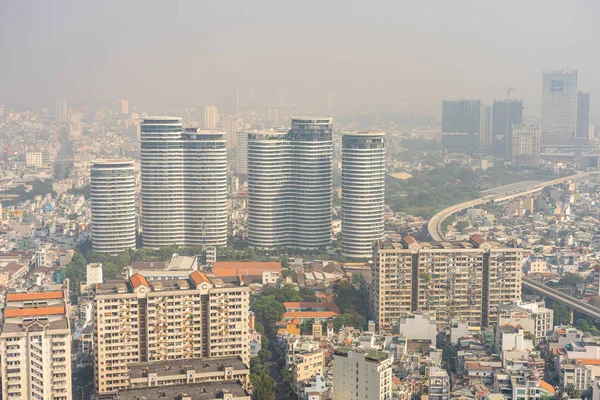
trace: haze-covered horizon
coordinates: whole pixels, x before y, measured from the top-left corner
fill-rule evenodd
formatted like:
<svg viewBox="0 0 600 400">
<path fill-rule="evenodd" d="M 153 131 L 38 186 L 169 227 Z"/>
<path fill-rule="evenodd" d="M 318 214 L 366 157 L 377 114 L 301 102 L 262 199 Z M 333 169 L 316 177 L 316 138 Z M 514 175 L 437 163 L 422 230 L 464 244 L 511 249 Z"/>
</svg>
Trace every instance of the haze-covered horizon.
<svg viewBox="0 0 600 400">
<path fill-rule="evenodd" d="M 242 104 L 281 106 L 316 112 L 332 109 L 337 113 L 364 111 L 395 111 L 440 115 L 442 99 L 480 98 L 487 103 L 505 97 L 507 84 L 517 89 L 511 96 L 524 99 L 526 115 L 540 114 L 542 70 L 569 68 L 579 70 L 579 90 L 591 92 L 592 122 L 600 121 L 600 29 L 600 3 L 592 0 L 572 1 L 459 1 L 401 2 L 307 1 L 295 3 L 257 0 L 234 2 L 179 1 L 25 2 L 4 2 L 0 4 L 0 55 L 0 103 L 12 107 L 53 107 L 56 97 L 67 97 L 71 106 L 86 104 L 99 107 L 125 98 L 137 109 L 185 108 L 213 102 L 226 112 L 233 112 L 236 90 Z"/>
</svg>

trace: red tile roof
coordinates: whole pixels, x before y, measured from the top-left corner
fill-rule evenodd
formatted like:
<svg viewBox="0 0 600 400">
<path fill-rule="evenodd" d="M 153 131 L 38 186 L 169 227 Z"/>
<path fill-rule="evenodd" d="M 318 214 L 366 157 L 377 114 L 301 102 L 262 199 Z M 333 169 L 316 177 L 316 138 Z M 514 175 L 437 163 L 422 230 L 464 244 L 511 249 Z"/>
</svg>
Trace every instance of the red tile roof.
<svg viewBox="0 0 600 400">
<path fill-rule="evenodd" d="M 212 270 L 216 277 L 233 277 L 243 275 L 261 275 L 265 271 L 282 272 L 281 263 L 277 262 L 217 262 L 213 264 Z"/>
<path fill-rule="evenodd" d="M 51 291 L 49 292 L 42 292 L 20 293 L 7 293 L 6 298 L 7 302 L 14 301 L 41 300 L 46 299 L 63 299 L 63 292 L 59 291 Z"/>
<path fill-rule="evenodd" d="M 210 283 L 209 279 L 208 279 L 204 273 L 200 273 L 199 271 L 193 271 L 189 276 L 196 285 L 198 285 L 204 282 Z"/>
<path fill-rule="evenodd" d="M 553 386 L 543 380 L 540 380 L 540 387 L 545 390 L 553 394 L 555 394 L 555 390 Z"/>
<path fill-rule="evenodd" d="M 6 309 L 4 313 L 5 317 L 24 317 L 35 316 L 54 315 L 58 315 L 65 314 L 65 310 L 64 306 L 58 306 L 56 307 L 34 308 L 30 308 L 7 310 Z"/>
<path fill-rule="evenodd" d="M 142 275 L 138 273 L 135 274 L 130 277 L 130 281 L 133 287 L 136 288 L 142 285 L 146 286 L 147 287 L 151 287 L 148 283 L 146 278 Z"/>
</svg>

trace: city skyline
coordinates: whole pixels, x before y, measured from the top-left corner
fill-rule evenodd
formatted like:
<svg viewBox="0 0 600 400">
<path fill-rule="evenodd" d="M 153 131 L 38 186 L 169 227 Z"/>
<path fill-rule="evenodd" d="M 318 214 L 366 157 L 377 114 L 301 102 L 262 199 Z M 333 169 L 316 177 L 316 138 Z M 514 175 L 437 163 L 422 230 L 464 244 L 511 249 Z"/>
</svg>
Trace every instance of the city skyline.
<svg viewBox="0 0 600 400">
<path fill-rule="evenodd" d="M 455 3 L 452 8 L 438 2 L 439 14 L 429 12 L 429 6 L 386 2 L 373 5 L 355 5 L 349 8 L 337 7 L 336 2 L 324 5 L 309 1 L 294 9 L 261 1 L 252 5 L 224 10 L 222 5 L 180 2 L 176 5 L 161 4 L 156 7 L 138 7 L 135 2 L 123 5 L 119 15 L 111 13 L 110 3 L 84 4 L 73 7 L 67 2 L 49 6 L 39 2 L 36 8 L 12 3 L 0 5 L 0 21 L 8 32 L 16 31 L 23 21 L 33 21 L 32 29 L 23 35 L 9 34 L 0 39 L 0 49 L 11 61 L 0 76 L 0 103 L 16 107 L 49 105 L 58 97 L 69 98 L 71 104 L 103 105 L 123 97 L 146 109 L 182 107 L 213 102 L 235 113 L 237 92 L 241 103 L 297 104 L 300 108 L 313 107 L 315 113 L 323 114 L 333 106 L 333 111 L 346 113 L 357 109 L 403 111 L 439 115 L 438 103 L 445 98 L 482 98 L 486 103 L 503 97 L 502 87 L 509 85 L 517 89 L 516 95 L 528 105 L 527 113 L 539 114 L 542 70 L 568 67 L 580 70 L 580 89 L 591 93 L 592 113 L 598 115 L 600 84 L 596 53 L 586 49 L 600 46 L 598 35 L 594 35 L 592 15 L 598 15 L 600 5 L 591 1 L 575 2 L 556 14 L 551 2 L 532 1 L 525 5 L 516 1 L 482 4 L 475 7 L 464 2 Z M 235 28 L 229 34 L 215 36 L 212 41 L 193 41 L 203 56 L 200 70 L 189 59 L 188 44 L 193 37 L 211 32 L 218 17 L 226 11 Z M 313 24 L 311 31 L 304 31 L 294 18 L 269 19 L 277 12 L 284 16 L 293 13 L 301 20 Z M 151 92 L 141 82 L 164 81 L 160 97 Z M 170 57 L 158 63 L 150 62 L 150 54 L 169 50 Z M 200 26 L 190 23 L 194 15 L 213 16 Z M 328 28 L 329 21 L 318 14 L 331 16 L 341 26 L 334 31 Z M 501 61 L 500 54 L 508 54 L 521 62 L 508 65 Z M 89 29 L 81 29 L 77 22 L 90 13 L 99 18 L 86 18 Z M 110 33 L 98 35 L 99 23 L 113 26 Z M 364 15 L 380 18 L 385 23 L 365 24 Z M 32 54 L 42 55 L 45 63 L 29 62 Z M 376 74 L 368 62 L 371 58 L 380 60 Z M 138 19 L 147 21 L 141 29 L 132 29 Z M 565 18 L 579 21 L 574 27 L 563 24 Z M 189 62 L 174 64 L 179 55 Z M 359 23 L 363 29 L 355 32 L 350 28 Z M 460 60 L 447 66 L 447 59 Z M 364 72 L 373 79 L 362 80 Z M 76 52 L 65 52 L 68 48 L 81 50 Z M 245 29 L 251 20 L 253 29 Z M 312 67 L 318 59 L 319 68 Z"/>
</svg>

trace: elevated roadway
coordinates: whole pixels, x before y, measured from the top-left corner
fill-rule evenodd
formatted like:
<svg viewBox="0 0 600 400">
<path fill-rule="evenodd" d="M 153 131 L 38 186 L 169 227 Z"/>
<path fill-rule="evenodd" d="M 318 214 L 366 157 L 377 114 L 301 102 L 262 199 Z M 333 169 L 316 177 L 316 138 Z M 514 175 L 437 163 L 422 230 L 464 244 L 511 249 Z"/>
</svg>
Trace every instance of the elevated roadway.
<svg viewBox="0 0 600 400">
<path fill-rule="evenodd" d="M 549 287 L 537 281 L 524 277 L 522 279 L 522 286 L 532 291 L 550 298 L 563 304 L 569 308 L 580 312 L 597 320 L 600 320 L 600 309 L 599 309 L 571 296 Z"/>
<path fill-rule="evenodd" d="M 443 221 L 452 215 L 473 207 L 484 204 L 505 201 L 515 198 L 532 194 L 542 191 L 544 188 L 556 185 L 571 180 L 578 180 L 598 173 L 597 171 L 580 173 L 543 182 L 531 181 L 531 184 L 517 185 L 513 184 L 489 190 L 485 192 L 489 193 L 482 197 L 452 206 L 443 210 L 436 214 L 429 220 L 427 229 L 430 236 L 434 241 L 444 241 L 444 236 L 442 230 L 442 225 Z"/>
</svg>

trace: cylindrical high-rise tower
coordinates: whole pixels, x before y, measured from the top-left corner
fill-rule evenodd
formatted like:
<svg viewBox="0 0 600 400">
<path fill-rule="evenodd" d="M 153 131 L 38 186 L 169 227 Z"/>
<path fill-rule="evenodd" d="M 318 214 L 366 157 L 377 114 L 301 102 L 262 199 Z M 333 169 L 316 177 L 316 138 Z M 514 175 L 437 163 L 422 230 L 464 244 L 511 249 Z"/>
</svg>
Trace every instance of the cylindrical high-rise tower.
<svg viewBox="0 0 600 400">
<path fill-rule="evenodd" d="M 332 226 L 332 202 L 333 180 L 332 160 L 333 156 L 332 133 L 332 118 L 312 117 L 294 117 L 291 122 L 291 128 L 288 135 L 291 143 L 292 167 L 292 180 L 295 193 L 294 222 L 295 236 L 293 246 L 303 248 L 315 248 L 326 247 L 331 244 Z"/>
<path fill-rule="evenodd" d="M 372 254 L 372 245 L 374 241 L 382 239 L 384 231 L 385 167 L 385 134 L 380 132 L 354 132 L 352 133 L 344 133 L 342 144 L 342 254 L 347 257 L 362 258 L 369 258 Z"/>
<path fill-rule="evenodd" d="M 280 246 L 291 246 L 294 232 L 293 225 L 293 218 L 295 195 L 293 191 L 290 179 L 291 173 L 291 163 L 290 144 L 287 138 L 287 132 L 267 131 L 260 132 L 249 132 L 247 141 L 248 151 L 247 171 L 248 175 L 248 242 L 253 246 L 265 248 L 270 248 Z"/>
<path fill-rule="evenodd" d="M 202 131 L 196 128 L 184 130 L 180 118 L 168 117 L 152 117 L 143 119 L 141 126 L 142 220 L 143 246 L 155 248 L 175 244 L 184 246 L 213 245 L 225 245 L 227 241 L 227 152 L 224 132 Z"/>
<path fill-rule="evenodd" d="M 92 238 L 92 249 L 97 252 L 116 254 L 130 248 L 136 248 L 136 230 L 135 177 L 133 160 L 102 160 L 93 162 L 91 166 L 91 200 L 92 222 L 91 234 Z"/>
</svg>

